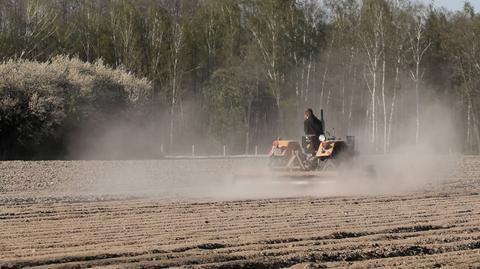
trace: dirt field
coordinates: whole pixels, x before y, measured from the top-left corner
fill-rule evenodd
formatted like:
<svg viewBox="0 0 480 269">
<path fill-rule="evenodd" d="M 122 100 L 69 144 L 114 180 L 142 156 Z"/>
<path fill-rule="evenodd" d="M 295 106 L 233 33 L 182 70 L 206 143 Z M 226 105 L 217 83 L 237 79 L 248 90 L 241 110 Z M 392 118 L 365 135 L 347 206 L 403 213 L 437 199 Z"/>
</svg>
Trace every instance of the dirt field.
<svg viewBox="0 0 480 269">
<path fill-rule="evenodd" d="M 464 157 L 455 170 L 427 181 L 414 177 L 405 182 L 396 177 L 390 177 L 388 187 L 382 183 L 382 178 L 363 184 L 352 181 L 341 183 L 309 182 L 298 184 L 287 182 L 269 182 L 247 183 L 232 176 L 233 167 L 260 167 L 264 164 L 258 160 L 138 161 L 112 162 L 93 161 L 59 162 L 0 162 L 0 268 L 36 267 L 41 268 L 117 267 L 260 268 L 394 267 L 427 268 L 480 268 L 480 157 Z M 438 163 L 435 171 L 445 166 Z"/>
</svg>

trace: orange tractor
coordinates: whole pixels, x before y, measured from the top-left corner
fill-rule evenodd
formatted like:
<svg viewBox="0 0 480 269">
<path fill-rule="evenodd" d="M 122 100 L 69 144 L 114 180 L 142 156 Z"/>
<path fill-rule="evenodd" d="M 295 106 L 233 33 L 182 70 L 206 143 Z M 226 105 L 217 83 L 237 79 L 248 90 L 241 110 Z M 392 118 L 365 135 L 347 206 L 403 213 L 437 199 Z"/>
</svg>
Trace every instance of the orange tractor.
<svg viewBox="0 0 480 269">
<path fill-rule="evenodd" d="M 339 171 L 341 166 L 346 166 L 352 162 L 355 154 L 355 136 L 347 136 L 345 141 L 330 135 L 327 131 L 327 135 L 320 135 L 320 137 L 312 136 L 303 136 L 301 143 L 297 141 L 276 139 L 273 143 L 269 156 L 269 167 L 275 172 L 288 172 L 292 175 L 310 176 L 323 175 L 330 173 L 335 173 Z M 322 126 L 324 125 L 323 114 L 322 110 L 321 117 Z"/>
</svg>

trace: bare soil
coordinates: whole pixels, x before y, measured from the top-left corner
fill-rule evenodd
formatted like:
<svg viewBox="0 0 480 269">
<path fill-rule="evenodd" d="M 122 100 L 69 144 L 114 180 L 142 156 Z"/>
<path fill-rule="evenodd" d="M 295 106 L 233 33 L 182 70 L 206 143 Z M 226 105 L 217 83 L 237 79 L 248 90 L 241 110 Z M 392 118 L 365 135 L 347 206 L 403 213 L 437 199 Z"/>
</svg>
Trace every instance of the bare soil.
<svg viewBox="0 0 480 269">
<path fill-rule="evenodd" d="M 113 268 L 123 267 L 144 268 L 182 267 L 193 268 L 319 268 L 342 267 L 362 268 L 385 267 L 420 268 L 478 268 L 480 264 L 480 157 L 463 157 L 454 171 L 433 181 L 424 181 L 413 188 L 393 188 L 388 191 L 384 188 L 355 192 L 356 187 L 342 192 L 352 181 L 333 187 L 317 182 L 293 185 L 289 182 L 253 184 L 239 183 L 232 174 L 237 167 L 260 168 L 265 164 L 257 160 L 70 161 L 28 162 L 0 162 L 0 268 L 80 268 L 97 266 Z M 366 184 L 373 187 L 381 183 L 382 177 Z"/>
</svg>

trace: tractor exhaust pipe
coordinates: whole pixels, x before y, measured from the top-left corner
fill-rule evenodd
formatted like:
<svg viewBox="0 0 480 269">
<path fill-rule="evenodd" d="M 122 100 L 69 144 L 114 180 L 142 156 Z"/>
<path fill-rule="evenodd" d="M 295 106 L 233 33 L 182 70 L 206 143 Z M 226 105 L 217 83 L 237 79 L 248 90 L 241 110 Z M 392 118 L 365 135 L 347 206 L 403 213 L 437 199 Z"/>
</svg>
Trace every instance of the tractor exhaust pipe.
<svg viewBox="0 0 480 269">
<path fill-rule="evenodd" d="M 325 126 L 324 116 L 324 112 L 322 108 L 320 111 L 320 119 L 322 126 L 322 130 L 323 128 L 324 132 L 326 131 Z"/>
</svg>

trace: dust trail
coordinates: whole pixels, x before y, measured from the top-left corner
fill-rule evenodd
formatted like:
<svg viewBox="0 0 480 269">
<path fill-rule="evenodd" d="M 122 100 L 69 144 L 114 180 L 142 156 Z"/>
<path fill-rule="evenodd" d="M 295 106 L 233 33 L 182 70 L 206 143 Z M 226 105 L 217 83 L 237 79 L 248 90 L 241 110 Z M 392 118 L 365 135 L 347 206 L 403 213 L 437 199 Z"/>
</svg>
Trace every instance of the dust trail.
<svg viewBox="0 0 480 269">
<path fill-rule="evenodd" d="M 251 159 L 235 160 L 231 159 L 205 160 L 173 160 L 139 161 L 112 161 L 92 162 L 91 170 L 96 170 L 91 173 L 90 184 L 84 191 L 96 195 L 120 195 L 135 196 L 164 199 L 175 199 L 204 198 L 226 200 L 313 196 L 322 197 L 337 196 L 399 194 L 407 192 L 423 190 L 428 188 L 428 184 L 434 184 L 446 179 L 447 173 L 450 169 L 449 158 L 427 156 L 420 158 L 407 158 L 403 154 L 384 156 L 374 155 L 360 157 L 357 164 L 360 168 L 365 164 L 375 163 L 377 174 L 375 178 L 369 176 L 361 170 L 344 171 L 334 178 L 292 178 L 276 177 L 268 174 L 267 159 Z"/>
<path fill-rule="evenodd" d="M 288 178 L 271 176 L 254 176 L 259 170 L 249 170 L 252 176 L 247 176 L 245 170 L 237 180 L 234 188 L 221 192 L 227 196 L 238 198 L 261 198 L 284 197 L 313 196 L 346 196 L 369 195 L 391 195 L 409 192 L 428 190 L 431 184 L 437 184 L 449 179 L 450 175 L 458 165 L 452 158 L 459 160 L 458 156 L 442 156 L 427 154 L 414 156 L 399 153 L 390 155 L 371 155 L 358 158 L 354 167 L 344 168 L 334 177 L 303 177 Z M 372 166 L 375 170 L 374 176 L 369 170 Z M 262 172 L 263 175 L 269 175 L 265 172 Z"/>
<path fill-rule="evenodd" d="M 395 131 L 396 141 L 388 154 L 378 155 L 364 154 L 369 146 L 374 147 L 366 137 L 357 136 L 359 155 L 353 166 L 341 167 L 337 178 L 310 178 L 298 180 L 279 178 L 268 174 L 267 159 L 158 160 L 101 162 L 88 184 L 88 191 L 95 194 L 111 194 L 136 195 L 165 198 L 199 198 L 232 199 L 312 196 L 362 195 L 396 194 L 427 189 L 429 185 L 438 183 L 449 178 L 449 174 L 455 169 L 460 156 L 453 153 L 460 151 L 453 117 L 447 103 L 434 101 L 423 107 L 421 137 L 417 142 L 415 136 L 416 120 L 412 118 L 402 124 L 403 128 Z M 119 124 L 112 131 L 113 135 L 105 135 L 102 140 L 109 141 L 112 146 L 107 148 L 94 147 L 90 152 L 86 150 L 86 156 L 102 154 L 120 156 L 133 150 L 122 146 L 125 137 L 137 137 L 141 146 L 136 145 L 141 153 L 146 148 L 159 150 L 147 145 L 159 145 L 155 141 L 156 137 L 147 135 L 135 126 L 123 126 Z M 361 129 L 358 133 L 366 134 Z"/>
</svg>

